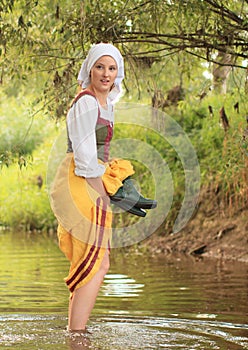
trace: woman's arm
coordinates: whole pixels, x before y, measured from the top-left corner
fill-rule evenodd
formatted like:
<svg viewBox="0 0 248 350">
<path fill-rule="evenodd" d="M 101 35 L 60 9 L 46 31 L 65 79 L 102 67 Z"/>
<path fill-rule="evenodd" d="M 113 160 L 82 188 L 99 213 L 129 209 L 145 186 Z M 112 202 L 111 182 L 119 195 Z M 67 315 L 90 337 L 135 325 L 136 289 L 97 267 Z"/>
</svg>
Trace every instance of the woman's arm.
<svg viewBox="0 0 248 350">
<path fill-rule="evenodd" d="M 80 98 L 69 111 L 67 117 L 67 124 L 69 136 L 72 143 L 75 165 L 75 175 L 87 178 L 94 178 L 101 177 L 105 171 L 105 167 L 103 164 L 99 164 L 98 160 L 95 131 L 98 115 L 98 105 L 94 97 L 86 95 Z"/>
<path fill-rule="evenodd" d="M 97 177 L 99 178 L 86 178 L 87 183 L 99 194 L 105 204 L 108 206 L 110 205 L 110 200 L 109 196 L 106 191 L 102 181 L 101 177 Z"/>
<path fill-rule="evenodd" d="M 101 177 L 97 177 L 99 178 L 86 178 L 87 183 L 96 191 L 99 193 L 101 197 L 107 196 L 107 193 L 103 184 Z"/>
<path fill-rule="evenodd" d="M 69 135 L 72 145 L 74 155 L 75 167 L 75 175 L 84 177 L 89 185 L 101 196 L 106 204 L 109 205 L 110 201 L 101 178 L 105 171 L 105 167 L 103 164 L 99 164 L 97 154 L 96 138 L 95 131 L 98 115 L 98 106 L 94 98 L 90 96 L 85 96 L 80 98 L 74 107 L 69 112 L 67 118 L 67 123 Z"/>
</svg>

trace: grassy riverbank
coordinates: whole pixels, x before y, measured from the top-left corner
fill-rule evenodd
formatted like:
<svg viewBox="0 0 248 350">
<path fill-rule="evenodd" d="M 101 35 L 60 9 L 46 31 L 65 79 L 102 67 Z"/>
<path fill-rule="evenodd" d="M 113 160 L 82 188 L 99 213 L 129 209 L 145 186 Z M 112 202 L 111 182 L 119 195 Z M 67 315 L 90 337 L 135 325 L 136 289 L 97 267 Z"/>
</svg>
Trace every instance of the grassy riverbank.
<svg viewBox="0 0 248 350">
<path fill-rule="evenodd" d="M 170 235 L 172 226 L 177 215 L 184 195 L 184 173 L 180 158 L 172 148 L 165 144 L 158 134 L 145 130 L 138 132 L 127 124 L 125 128 L 115 128 L 115 139 L 127 137 L 140 140 L 154 147 L 160 154 L 169 166 L 172 174 L 174 187 L 173 202 L 169 214 L 152 239 L 157 239 L 157 248 L 163 251 L 170 250 L 191 252 L 198 245 L 204 245 L 205 239 L 196 240 L 195 232 L 208 231 L 214 226 L 214 233 L 218 237 L 224 237 L 224 232 L 236 231 L 229 227 L 233 219 L 240 220 L 246 230 L 243 214 L 247 206 L 248 180 L 247 176 L 248 158 L 246 110 L 246 106 L 240 95 L 232 95 L 224 96 L 213 96 L 200 101 L 189 99 L 180 103 L 178 107 L 171 108 L 166 111 L 182 128 L 189 138 L 196 152 L 199 162 L 201 173 L 201 184 L 202 190 L 200 200 L 195 212 L 198 221 L 191 221 L 183 231 L 175 236 Z M 56 230 L 56 222 L 50 208 L 46 180 L 48 159 L 50 154 L 52 145 L 59 132 L 60 127 L 56 126 L 54 122 L 42 117 L 31 118 L 24 100 L 14 100 L 9 103 L 1 106 L 1 123 L 5 126 L 1 130 L 1 150 L 10 161 L 6 162 L 2 157 L 0 198 L 1 204 L 0 225 L 15 230 L 21 230 L 45 232 Z M 153 195 L 154 191 L 151 185 L 149 170 L 145 168 L 143 164 L 135 162 L 137 179 L 142 179 L 142 192 L 149 196 Z M 118 224 L 127 226 L 137 219 L 128 214 L 118 215 Z M 224 125 L 220 117 L 219 111 L 224 106 L 228 120 L 228 126 Z M 171 242 L 176 242 L 175 238 L 180 236 L 181 240 L 177 241 L 177 248 Z M 184 246 L 186 241 L 191 242 L 186 250 Z M 239 109 L 233 107 L 239 100 Z M 212 222 L 221 223 L 215 227 Z"/>
</svg>

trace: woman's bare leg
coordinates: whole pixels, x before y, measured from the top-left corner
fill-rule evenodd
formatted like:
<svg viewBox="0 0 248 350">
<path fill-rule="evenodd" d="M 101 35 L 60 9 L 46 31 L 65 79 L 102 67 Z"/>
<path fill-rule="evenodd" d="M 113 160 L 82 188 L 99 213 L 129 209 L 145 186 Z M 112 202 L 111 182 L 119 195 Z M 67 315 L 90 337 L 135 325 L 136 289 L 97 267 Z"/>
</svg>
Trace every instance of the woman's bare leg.
<svg viewBox="0 0 248 350">
<path fill-rule="evenodd" d="M 110 252 L 106 251 L 101 266 L 99 270 L 89 282 L 85 285 L 77 289 L 74 294 L 69 303 L 69 315 L 68 326 L 69 330 L 84 330 L 86 326 L 87 322 L 95 303 L 97 295 L 105 275 L 109 268 L 109 253 Z"/>
</svg>

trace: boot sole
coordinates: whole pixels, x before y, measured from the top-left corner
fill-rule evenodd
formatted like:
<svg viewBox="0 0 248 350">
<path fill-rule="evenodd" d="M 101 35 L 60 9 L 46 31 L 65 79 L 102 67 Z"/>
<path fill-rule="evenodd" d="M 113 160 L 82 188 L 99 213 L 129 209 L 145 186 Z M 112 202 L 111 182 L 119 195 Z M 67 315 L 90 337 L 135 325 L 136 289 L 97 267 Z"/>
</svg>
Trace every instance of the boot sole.
<svg viewBox="0 0 248 350">
<path fill-rule="evenodd" d="M 127 199 L 123 199 L 123 198 L 118 199 L 111 197 L 111 201 L 115 203 L 113 204 L 120 202 L 126 204 L 128 206 L 134 206 L 140 209 L 153 209 L 157 207 L 157 201 L 153 201 L 153 203 L 152 204 L 144 203 L 138 201 L 137 203 L 132 202 Z"/>
<path fill-rule="evenodd" d="M 146 216 L 146 212 L 140 208 L 136 208 L 139 210 L 135 210 L 134 207 L 130 207 L 127 203 L 123 203 L 123 201 L 113 201 L 111 198 L 111 203 L 117 206 L 126 212 L 128 212 L 132 214 L 137 216 L 144 217 Z"/>
</svg>

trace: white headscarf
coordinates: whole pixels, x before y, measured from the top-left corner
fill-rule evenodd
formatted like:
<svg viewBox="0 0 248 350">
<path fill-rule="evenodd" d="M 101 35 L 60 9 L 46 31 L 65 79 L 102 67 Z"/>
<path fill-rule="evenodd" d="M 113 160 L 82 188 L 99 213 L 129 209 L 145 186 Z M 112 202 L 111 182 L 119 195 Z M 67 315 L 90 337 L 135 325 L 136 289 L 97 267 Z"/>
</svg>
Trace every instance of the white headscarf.
<svg viewBox="0 0 248 350">
<path fill-rule="evenodd" d="M 117 76 L 114 83 L 115 87 L 110 92 L 109 96 L 112 100 L 116 100 L 120 96 L 121 92 L 121 83 L 124 77 L 124 65 L 123 58 L 120 52 L 116 47 L 111 44 L 104 43 L 100 43 L 92 46 L 88 53 L 88 54 L 82 65 L 78 76 L 78 80 L 82 88 L 86 88 L 90 83 L 90 72 L 93 66 L 98 59 L 103 56 L 111 56 L 116 62 L 118 70 Z"/>
</svg>

